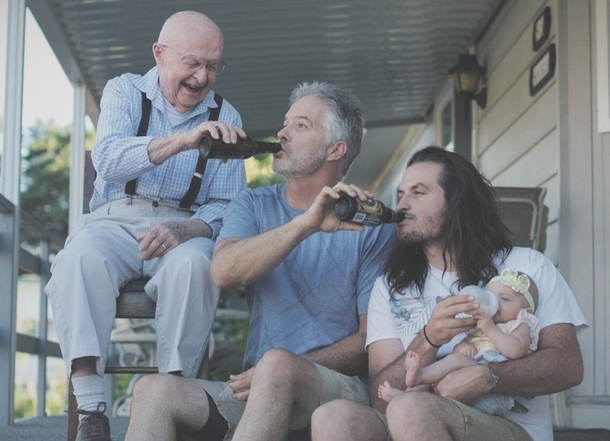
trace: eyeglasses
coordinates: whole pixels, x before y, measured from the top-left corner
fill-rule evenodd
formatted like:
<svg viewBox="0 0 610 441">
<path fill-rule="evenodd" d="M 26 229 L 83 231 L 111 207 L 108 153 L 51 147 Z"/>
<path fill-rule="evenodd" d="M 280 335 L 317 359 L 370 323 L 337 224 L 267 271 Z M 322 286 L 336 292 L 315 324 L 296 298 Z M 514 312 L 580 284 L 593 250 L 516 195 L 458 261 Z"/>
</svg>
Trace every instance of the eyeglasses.
<svg viewBox="0 0 610 441">
<path fill-rule="evenodd" d="M 165 48 L 171 49 L 179 55 L 182 62 L 185 67 L 194 72 L 205 66 L 207 73 L 215 76 L 221 74 L 225 67 L 225 64 L 223 60 L 207 60 L 201 57 L 198 57 L 194 55 L 184 54 L 173 48 L 169 46 L 159 43 L 159 45 Z"/>
</svg>

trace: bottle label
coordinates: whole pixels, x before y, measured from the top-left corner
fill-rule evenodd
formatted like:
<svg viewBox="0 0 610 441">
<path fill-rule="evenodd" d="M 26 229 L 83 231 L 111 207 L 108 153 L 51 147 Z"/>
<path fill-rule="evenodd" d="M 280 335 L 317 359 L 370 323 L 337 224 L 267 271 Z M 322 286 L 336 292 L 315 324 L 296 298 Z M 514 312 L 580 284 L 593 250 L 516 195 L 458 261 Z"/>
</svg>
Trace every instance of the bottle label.
<svg viewBox="0 0 610 441">
<path fill-rule="evenodd" d="M 358 223 L 363 225 L 372 226 L 379 226 L 382 222 L 379 215 L 374 214 L 370 214 L 358 212 L 358 213 L 354 214 L 353 218 L 350 222 Z"/>
<path fill-rule="evenodd" d="M 344 221 L 356 223 L 369 226 L 377 226 L 385 222 L 401 222 L 404 218 L 404 214 L 388 209 L 379 201 L 372 199 L 365 201 L 361 201 L 355 198 L 342 195 L 335 205 L 334 211 L 337 218 Z"/>
<path fill-rule="evenodd" d="M 366 218 L 367 217 L 366 214 L 362 213 L 356 213 L 353 218 L 352 222 L 362 223 Z"/>
</svg>

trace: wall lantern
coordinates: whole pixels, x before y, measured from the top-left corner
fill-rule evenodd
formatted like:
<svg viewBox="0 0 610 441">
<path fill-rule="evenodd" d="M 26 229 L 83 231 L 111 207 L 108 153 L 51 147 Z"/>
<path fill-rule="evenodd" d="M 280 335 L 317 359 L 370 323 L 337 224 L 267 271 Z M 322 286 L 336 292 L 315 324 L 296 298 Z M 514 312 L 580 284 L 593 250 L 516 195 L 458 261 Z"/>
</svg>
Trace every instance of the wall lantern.
<svg viewBox="0 0 610 441">
<path fill-rule="evenodd" d="M 462 93 L 475 101 L 481 108 L 485 108 L 487 101 L 487 88 L 485 87 L 477 94 L 479 83 L 487 70 L 479 64 L 475 55 L 469 54 L 461 54 L 458 59 L 458 63 L 449 70 L 449 74 L 453 75 L 455 86 L 458 92 Z"/>
</svg>

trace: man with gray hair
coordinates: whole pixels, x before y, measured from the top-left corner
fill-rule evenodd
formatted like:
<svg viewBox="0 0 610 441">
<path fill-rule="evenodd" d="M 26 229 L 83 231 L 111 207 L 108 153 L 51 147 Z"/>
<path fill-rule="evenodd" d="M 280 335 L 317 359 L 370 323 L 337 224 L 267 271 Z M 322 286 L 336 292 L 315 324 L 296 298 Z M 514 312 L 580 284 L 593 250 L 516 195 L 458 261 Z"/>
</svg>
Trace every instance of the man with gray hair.
<svg viewBox="0 0 610 441">
<path fill-rule="evenodd" d="M 364 348 L 368 300 L 375 278 L 380 275 L 394 238 L 394 226 L 369 227 L 340 221 L 334 214 L 334 204 L 342 192 L 364 201 L 374 195 L 341 181 L 360 149 L 363 135 L 364 114 L 360 101 L 352 94 L 329 84 L 315 82 L 297 86 L 291 96 L 283 127 L 277 134 L 283 149 L 274 155 L 273 170 L 286 177 L 286 183 L 242 192 L 229 205 L 211 263 L 212 278 L 221 287 L 245 285 L 251 316 L 243 373 L 231 376 L 228 383 L 187 379 L 161 374 L 142 378 L 135 386 L 127 440 L 175 440 L 179 434 L 186 440 L 286 440 L 308 432 L 312 413 L 321 404 L 340 397 L 368 404 L 367 385 L 360 379 L 367 373 L 367 358 Z"/>
</svg>

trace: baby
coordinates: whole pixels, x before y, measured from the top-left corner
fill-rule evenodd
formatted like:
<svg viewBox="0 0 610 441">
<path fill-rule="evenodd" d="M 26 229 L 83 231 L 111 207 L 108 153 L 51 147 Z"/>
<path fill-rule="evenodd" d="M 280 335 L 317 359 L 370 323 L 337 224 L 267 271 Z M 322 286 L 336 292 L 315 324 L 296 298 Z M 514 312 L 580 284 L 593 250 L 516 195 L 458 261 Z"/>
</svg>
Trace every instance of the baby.
<svg viewBox="0 0 610 441">
<path fill-rule="evenodd" d="M 499 305 L 497 313 L 492 317 L 480 313 L 473 316 L 477 321 L 477 327 L 473 330 L 454 348 L 453 353 L 421 369 L 419 354 L 408 350 L 405 363 L 407 371 L 405 381 L 407 388 L 422 387 L 437 383 L 449 373 L 468 366 L 501 362 L 510 359 L 518 359 L 536 350 L 540 325 L 538 320 L 533 314 L 536 308 L 538 299 L 538 289 L 529 276 L 510 269 L 504 269 L 501 274 L 491 279 L 486 288 L 498 296 Z M 472 407 L 491 415 L 501 415 L 507 410 L 523 413 L 529 410 L 529 398 L 491 394 L 481 398 Z M 379 386 L 378 397 L 388 402 L 395 396 L 405 392 L 394 388 L 387 382 Z"/>
</svg>

